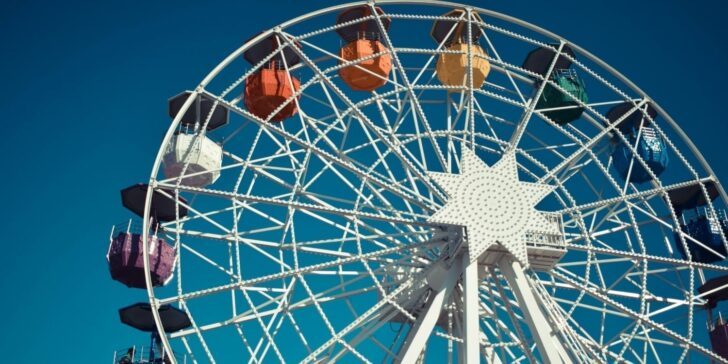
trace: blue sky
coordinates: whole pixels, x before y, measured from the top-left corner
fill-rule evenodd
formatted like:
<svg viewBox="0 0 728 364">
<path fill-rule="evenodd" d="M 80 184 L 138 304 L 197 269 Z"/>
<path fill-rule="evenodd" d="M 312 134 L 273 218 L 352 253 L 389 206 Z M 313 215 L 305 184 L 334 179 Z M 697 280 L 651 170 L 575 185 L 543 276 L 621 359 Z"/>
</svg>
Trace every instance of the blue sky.
<svg viewBox="0 0 728 364">
<path fill-rule="evenodd" d="M 119 188 L 147 179 L 158 146 L 170 120 L 165 114 L 167 98 L 196 84 L 223 58 L 253 34 L 288 19 L 338 1 L 212 2 L 71 1 L 57 2 L 5 0 L 0 15 L 0 28 L 4 49 L 0 54 L 0 68 L 4 85 L 0 91 L 3 139 L 0 145 L 3 164 L 3 192 L 2 244 L 5 260 L 0 268 L 1 310 L 5 315 L 0 336 L 5 360 L 13 363 L 67 361 L 94 363 L 110 359 L 111 350 L 146 341 L 146 336 L 118 323 L 117 308 L 145 298 L 143 291 L 132 291 L 110 279 L 104 258 L 110 226 L 130 216 L 120 205 Z M 728 128 L 726 118 L 718 110 L 728 95 L 728 50 L 725 6 L 720 1 L 564 1 L 556 3 L 541 1 L 472 1 L 473 5 L 493 9 L 542 26 L 591 51 L 622 72 L 660 103 L 680 124 L 705 155 L 719 177 L 728 178 L 724 146 Z"/>
</svg>

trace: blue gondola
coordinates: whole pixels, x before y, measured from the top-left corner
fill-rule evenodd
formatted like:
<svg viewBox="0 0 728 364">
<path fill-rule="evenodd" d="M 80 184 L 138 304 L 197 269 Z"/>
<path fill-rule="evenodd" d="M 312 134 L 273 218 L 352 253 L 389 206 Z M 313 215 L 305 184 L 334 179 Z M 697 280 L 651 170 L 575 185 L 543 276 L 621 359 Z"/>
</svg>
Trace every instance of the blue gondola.
<svg viewBox="0 0 728 364">
<path fill-rule="evenodd" d="M 668 167 L 669 159 L 665 141 L 650 125 L 657 117 L 657 110 L 650 104 L 637 109 L 635 104 L 631 102 L 624 102 L 610 109 L 606 116 L 610 124 L 617 124 L 617 128 L 625 137 L 627 143 L 615 134 L 612 140 L 615 145 L 612 155 L 614 167 L 624 181 L 629 177 L 630 183 L 642 183 L 652 180 L 645 166 L 634 158 L 630 146 L 634 146 L 638 154 L 653 173 L 658 176 Z M 630 165 L 634 165 L 630 174 Z"/>
<path fill-rule="evenodd" d="M 702 208 L 693 211 L 690 217 L 682 216 L 683 221 L 680 227 L 683 232 L 703 244 L 704 246 L 699 245 L 693 241 L 685 239 L 693 261 L 704 263 L 713 263 L 722 260 L 721 256 L 725 257 L 728 253 L 721 237 L 721 228 L 725 234 L 727 225 L 725 213 L 722 212 L 713 214 L 706 210 L 708 209 Z M 684 247 L 677 232 L 675 238 L 677 249 L 683 258 L 687 259 Z"/>
<path fill-rule="evenodd" d="M 721 236 L 721 230 L 724 235 L 728 234 L 728 220 L 725 211 L 714 212 L 704 206 L 708 203 L 702 189 L 699 185 L 692 185 L 670 191 L 668 195 L 673 206 L 681 221 L 680 230 L 695 240 L 684 239 L 693 261 L 704 263 L 714 263 L 728 256 L 728 252 Z M 714 182 L 709 182 L 704 185 L 710 199 L 714 200 L 718 195 L 717 187 Z M 679 233 L 675 233 L 674 237 L 676 246 L 683 259 L 688 259 Z M 698 245 L 695 241 L 701 242 Z"/>
<path fill-rule="evenodd" d="M 630 145 L 628 145 L 622 141 L 618 143 L 612 154 L 613 164 L 616 169 L 623 180 L 629 179 L 630 183 L 644 183 L 652 179 L 644 165 L 634 158 L 630 146 L 634 146 L 637 153 L 654 174 L 658 176 L 667 168 L 669 161 L 668 155 L 664 140 L 651 127 L 643 127 L 640 134 L 633 129 L 630 133 L 625 135 Z M 632 165 L 632 169 L 630 174 L 630 165 Z"/>
</svg>

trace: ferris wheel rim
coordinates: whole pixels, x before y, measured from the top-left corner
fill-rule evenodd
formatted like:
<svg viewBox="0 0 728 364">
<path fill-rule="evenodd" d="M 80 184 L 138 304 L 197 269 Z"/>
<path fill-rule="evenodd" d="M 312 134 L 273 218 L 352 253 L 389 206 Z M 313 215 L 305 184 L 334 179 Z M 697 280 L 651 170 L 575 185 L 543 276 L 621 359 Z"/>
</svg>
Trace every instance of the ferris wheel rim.
<svg viewBox="0 0 728 364">
<path fill-rule="evenodd" d="M 266 31 L 246 42 L 227 57 L 210 72 L 189 96 L 180 110 L 175 117 L 163 140 L 153 166 L 149 183 L 151 187 L 157 183 L 157 177 L 162 160 L 164 146 L 168 144 L 180 122 L 182 117 L 193 103 L 195 98 L 203 92 L 206 85 L 214 79 L 230 62 L 238 57 L 248 48 L 279 29 L 283 29 L 292 25 L 318 16 L 354 6 L 370 4 L 372 2 L 360 1 L 330 7 L 307 13 Z M 718 186 L 721 196 L 725 199 L 726 193 L 707 162 L 692 141 L 665 111 L 645 93 L 620 73 L 604 62 L 579 46 L 569 42 L 579 53 L 597 63 L 605 70 L 617 77 L 634 91 L 650 101 L 669 125 L 689 147 L 693 155 L 697 157 L 702 166 Z M 447 8 L 454 7 L 468 7 L 478 12 L 504 20 L 530 29 L 552 38 L 566 41 L 566 39 L 539 27 L 507 15 L 480 8 L 449 2 L 435 2 L 412 0 L 384 0 L 376 2 L 376 5 L 396 4 L 409 5 L 427 5 Z M 150 210 L 152 193 L 154 188 L 150 188 L 147 192 L 145 206 L 143 234 L 145 277 L 147 284 L 147 290 L 150 302 L 157 302 L 151 280 L 147 250 L 147 236 L 149 229 Z M 160 334 L 161 338 L 165 347 L 170 348 L 166 335 Z M 156 322 L 160 322 L 157 311 L 152 310 Z"/>
<path fill-rule="evenodd" d="M 679 125 L 661 105 L 627 77 L 602 59 L 575 43 L 570 41 L 566 38 L 532 23 L 513 16 L 484 8 L 451 1 L 419 0 L 381 0 L 371 1 L 361 0 L 337 5 L 312 11 L 284 22 L 261 33 L 245 42 L 237 49 L 231 53 L 204 77 L 194 92 L 201 90 L 219 74 L 230 62 L 238 57 L 251 46 L 273 33 L 278 29 L 284 29 L 308 19 L 339 10 L 367 4 L 384 5 L 425 5 L 446 8 L 469 8 L 473 10 L 532 30 L 556 40 L 563 40 L 582 55 L 593 61 L 623 82 L 642 97 L 648 99 L 651 105 L 657 109 L 659 114 L 664 117 L 669 124 L 689 147 L 691 151 L 699 160 L 702 166 L 714 179 L 717 184 L 722 198 L 728 201 L 728 195 L 714 172 L 700 151 Z M 192 101 L 181 108 L 178 115 L 184 115 Z M 176 117 L 170 126 L 171 131 L 178 125 L 179 121 Z M 169 132 L 162 145 L 168 142 Z M 190 95 L 188 99 L 194 99 L 195 95 Z M 152 178 L 154 178 L 154 172 L 158 167 L 153 169 Z"/>
<path fill-rule="evenodd" d="M 370 1 L 362 0 L 328 7 L 303 14 L 262 32 L 244 43 L 238 48 L 232 52 L 210 71 L 190 94 L 173 120 L 161 143 L 162 146 L 167 145 L 179 124 L 182 115 L 186 113 L 193 101 L 218 74 L 249 48 L 277 31 L 321 15 L 331 13 L 338 10 L 369 4 L 382 5 L 424 5 L 445 8 L 469 8 L 473 10 L 526 28 L 556 40 L 560 40 L 566 42 L 580 54 L 593 61 L 605 70 L 615 76 L 657 109 L 659 115 L 665 118 L 671 128 L 677 132 L 681 140 L 686 143 L 693 155 L 697 157 L 701 165 L 711 176 L 716 183 L 720 194 L 723 199 L 728 200 L 728 195 L 720 181 L 700 151 L 679 125 L 662 106 L 627 77 L 603 60 L 577 44 L 551 31 L 521 19 L 495 11 L 475 6 L 455 2 L 445 1 L 413 0 L 382 0 Z M 163 153 L 161 148 L 155 159 L 149 181 L 153 182 L 161 164 Z"/>
</svg>

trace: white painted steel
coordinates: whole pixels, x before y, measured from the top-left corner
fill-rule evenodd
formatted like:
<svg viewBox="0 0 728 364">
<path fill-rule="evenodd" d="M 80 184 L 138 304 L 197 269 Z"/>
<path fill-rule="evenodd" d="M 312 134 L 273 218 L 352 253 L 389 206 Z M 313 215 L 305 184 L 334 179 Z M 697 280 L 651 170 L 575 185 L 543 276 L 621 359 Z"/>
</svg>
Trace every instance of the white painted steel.
<svg viewBox="0 0 728 364">
<path fill-rule="evenodd" d="M 459 225 L 466 227 L 469 259 L 473 262 L 487 260 L 488 250 L 494 245 L 499 244 L 525 266 L 529 266 L 526 241 L 529 235 L 557 235 L 562 232 L 533 207 L 554 190 L 552 186 L 545 184 L 521 182 L 518 177 L 515 153 L 505 153 L 495 165 L 489 167 L 475 153 L 463 147 L 459 174 L 430 173 L 430 177 L 447 193 L 448 197 L 444 207 L 428 218 L 428 222 L 444 224 Z"/>
<path fill-rule="evenodd" d="M 550 321 L 547 317 L 532 291 L 527 279 L 523 272 L 523 266 L 516 260 L 509 257 L 506 257 L 499 262 L 499 267 L 504 276 L 515 295 L 524 315 L 526 322 L 530 329 L 531 333 L 536 335 L 535 340 L 542 358 L 545 363 L 571 363 L 570 359 L 556 329 L 552 326 Z"/>
<path fill-rule="evenodd" d="M 705 300 L 694 291 L 707 275 L 727 272 L 725 265 L 691 262 L 675 256 L 670 239 L 679 222 L 666 194 L 670 190 L 717 179 L 699 152 L 673 120 L 643 92 L 603 62 L 567 40 L 517 19 L 483 9 L 445 2 L 377 0 L 394 22 L 430 23 L 443 18 L 431 14 L 464 7 L 467 14 L 457 20 L 477 25 L 493 73 L 482 88 L 473 88 L 471 72 L 464 87 L 437 86 L 431 65 L 436 56 L 449 52 L 443 43 L 427 48 L 413 47 L 384 29 L 381 18 L 372 15 L 395 66 L 385 87 L 372 94 L 353 93 L 341 85 L 336 75 L 341 68 L 358 64 L 342 60 L 318 37 L 333 33 L 337 27 L 322 23 L 334 13 L 354 5 L 375 6 L 368 2 L 346 4 L 316 11 L 284 23 L 253 38 L 221 62 L 190 95 L 168 130 L 151 171 L 150 186 L 188 197 L 189 216 L 162 225 L 162 230 L 180 251 L 174 290 L 153 290 L 149 273 L 146 277 L 151 305 L 176 304 L 192 318 L 192 328 L 168 335 L 158 328 L 164 348 L 171 353 L 173 340 L 191 356 L 215 362 L 220 334 L 231 331 L 247 361 L 392 361 L 439 360 L 437 345 L 446 344 L 448 360 L 502 362 L 532 361 L 567 362 L 722 360 L 695 339 L 694 328 L 703 329 L 694 312 Z M 642 111 L 648 103 L 656 106 L 661 120 L 652 120 L 655 134 L 665 139 L 675 167 L 687 171 L 679 178 L 638 186 L 615 180 L 610 170 L 609 140 L 625 142 L 625 136 L 605 119 L 603 108 L 625 101 Z M 231 71 L 246 49 L 274 33 L 280 37 L 279 50 L 297 42 L 300 65 L 283 64 L 285 71 L 305 73 L 299 92 L 290 99 L 299 109 L 298 115 L 277 125 L 248 113 L 237 95 L 245 79 L 271 57 L 243 72 Z M 573 66 L 606 96 L 584 105 L 583 119 L 561 128 L 534 106 L 546 84 L 560 87 L 547 79 L 554 61 L 545 76 L 527 72 L 503 44 L 509 42 L 530 48 L 556 43 L 554 53 L 567 45 L 578 54 Z M 205 133 L 177 134 L 181 117 L 199 94 L 209 97 L 239 120 L 209 136 Z M 152 188 L 147 195 L 144 222 L 144 265 L 150 271 L 147 245 Z M 230 312 L 218 317 L 201 303 L 226 297 Z M 467 65 L 481 55 L 471 53 L 474 36 L 468 26 Z M 535 206 L 545 197 L 559 208 L 542 210 Z M 676 244 L 696 243 L 692 237 L 680 233 Z M 252 264 L 276 267 L 264 273 L 249 269 Z M 681 315 L 685 324 L 677 325 L 665 315 Z M 579 324 L 583 316 L 592 318 L 595 328 Z M 441 118 L 433 111 L 432 104 L 446 107 Z M 679 356 L 669 356 L 663 347 L 677 348 Z M 509 116 L 498 107 L 510 107 L 518 112 Z M 168 178 L 158 179 L 162 161 Z M 393 325 L 400 327 L 394 335 L 384 330 Z M 480 171 L 467 180 L 470 167 Z M 206 130 L 209 114 L 199 130 Z M 311 25 L 302 33 L 298 25 Z"/>
<path fill-rule="evenodd" d="M 432 292 L 426 304 L 424 312 L 419 315 L 413 324 L 408 335 L 403 344 L 401 349 L 403 353 L 400 358 L 400 363 L 415 363 L 423 354 L 423 350 L 436 324 L 442 313 L 443 306 L 449 299 L 458 278 L 462 272 L 461 263 L 456 261 L 454 265 L 448 269 L 442 270 L 435 268 L 428 276 L 435 274 L 439 277 L 432 277 L 438 282 L 434 283 L 429 283 L 434 279 L 428 279 L 428 283 L 431 285 Z M 444 265 L 441 261 L 438 265 Z"/>
<path fill-rule="evenodd" d="M 479 301 L 478 293 L 480 284 L 480 280 L 478 276 L 478 265 L 477 261 L 473 261 L 469 255 L 463 255 L 463 260 L 464 270 L 462 282 L 463 290 L 463 329 L 462 338 L 464 341 L 464 351 L 463 356 L 464 362 L 468 364 L 479 363 L 480 359 L 480 332 Z"/>
</svg>

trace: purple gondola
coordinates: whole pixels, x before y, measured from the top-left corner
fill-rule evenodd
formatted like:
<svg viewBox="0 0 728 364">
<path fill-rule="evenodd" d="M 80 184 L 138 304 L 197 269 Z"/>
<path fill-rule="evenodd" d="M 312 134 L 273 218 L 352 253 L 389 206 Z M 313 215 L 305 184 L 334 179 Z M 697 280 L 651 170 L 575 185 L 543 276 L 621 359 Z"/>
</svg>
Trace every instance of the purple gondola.
<svg viewBox="0 0 728 364">
<path fill-rule="evenodd" d="M 107 255 L 107 260 L 112 278 L 132 288 L 146 288 L 143 258 L 143 243 L 141 234 L 122 231 L 112 238 L 110 244 Z M 151 280 L 154 287 L 165 285 L 171 279 L 176 259 L 175 249 L 158 236 L 149 236 L 148 240 Z"/>
</svg>

